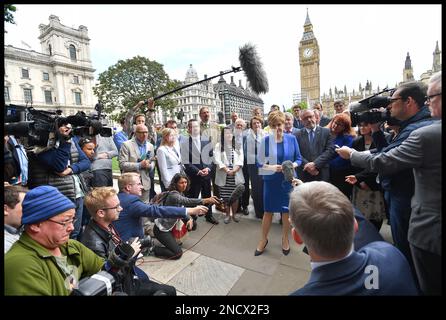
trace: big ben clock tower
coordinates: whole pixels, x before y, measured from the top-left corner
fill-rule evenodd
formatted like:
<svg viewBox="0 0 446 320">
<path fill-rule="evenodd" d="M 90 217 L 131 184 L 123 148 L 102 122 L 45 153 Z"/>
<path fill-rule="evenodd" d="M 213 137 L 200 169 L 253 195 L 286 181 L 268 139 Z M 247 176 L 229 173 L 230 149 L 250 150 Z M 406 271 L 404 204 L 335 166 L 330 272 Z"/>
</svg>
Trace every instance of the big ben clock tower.
<svg viewBox="0 0 446 320">
<path fill-rule="evenodd" d="M 309 102 L 319 101 L 320 97 L 320 79 L 319 62 L 320 64 L 319 47 L 317 41 L 313 33 L 313 27 L 310 21 L 307 8 L 307 14 L 304 26 L 304 32 L 301 40 L 299 46 L 300 80 L 301 78 L 301 99 L 304 100 L 308 97 Z"/>
</svg>

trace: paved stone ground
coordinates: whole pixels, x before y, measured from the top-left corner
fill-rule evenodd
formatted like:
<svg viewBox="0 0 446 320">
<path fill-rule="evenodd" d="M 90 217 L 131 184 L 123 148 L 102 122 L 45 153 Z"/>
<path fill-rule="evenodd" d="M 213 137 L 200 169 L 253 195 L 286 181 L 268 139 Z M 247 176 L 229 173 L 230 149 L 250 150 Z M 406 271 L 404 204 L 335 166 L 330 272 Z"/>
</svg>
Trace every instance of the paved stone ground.
<svg viewBox="0 0 446 320">
<path fill-rule="evenodd" d="M 183 242 L 183 249 L 184 253 L 181 259 L 175 261 L 159 259 L 153 256 L 145 257 L 141 260 L 139 266 L 155 281 L 172 285 L 177 289 L 179 295 L 287 295 L 291 292 L 301 287 L 307 282 L 311 270 L 309 256 L 302 252 L 303 246 L 299 246 L 290 238 L 291 251 L 288 256 L 284 256 L 281 249 L 281 226 L 279 222 L 280 214 L 275 214 L 269 235 L 269 244 L 261 256 L 254 257 L 254 252 L 261 233 L 261 220 L 255 218 L 251 199 L 248 216 L 239 215 L 240 222 L 223 223 L 224 214 L 218 211 L 214 211 L 214 215 L 221 224 L 213 225 L 205 221 L 203 216 L 198 219 L 198 227 L 196 231 L 190 232 Z M 386 240 L 391 242 L 390 228 L 385 222 L 380 232 Z"/>
</svg>

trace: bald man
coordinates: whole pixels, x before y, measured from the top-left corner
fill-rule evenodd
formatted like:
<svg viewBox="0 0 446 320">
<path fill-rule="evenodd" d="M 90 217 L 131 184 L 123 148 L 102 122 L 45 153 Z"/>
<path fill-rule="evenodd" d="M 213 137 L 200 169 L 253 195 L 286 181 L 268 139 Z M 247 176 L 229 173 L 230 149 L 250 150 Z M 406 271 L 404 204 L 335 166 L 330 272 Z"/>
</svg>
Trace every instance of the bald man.
<svg viewBox="0 0 446 320">
<path fill-rule="evenodd" d="M 143 187 L 142 196 L 140 197 L 143 202 L 148 203 L 150 202 L 149 198 L 151 185 L 150 172 L 154 167 L 154 147 L 148 140 L 149 132 L 147 126 L 143 124 L 138 124 L 135 129 L 135 134 L 133 138 L 123 143 L 119 155 L 119 165 L 122 173 L 125 172 L 136 172 L 140 174 Z"/>
</svg>

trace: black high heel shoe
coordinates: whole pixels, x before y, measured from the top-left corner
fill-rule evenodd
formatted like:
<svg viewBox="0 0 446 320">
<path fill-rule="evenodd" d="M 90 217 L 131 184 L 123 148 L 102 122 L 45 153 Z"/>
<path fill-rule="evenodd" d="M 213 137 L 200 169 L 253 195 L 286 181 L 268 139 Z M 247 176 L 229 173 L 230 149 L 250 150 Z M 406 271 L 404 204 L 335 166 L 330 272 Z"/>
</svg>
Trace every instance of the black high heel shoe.
<svg viewBox="0 0 446 320">
<path fill-rule="evenodd" d="M 264 251 L 268 243 L 268 238 L 265 244 L 265 246 L 264 246 L 262 251 L 257 250 L 256 248 L 255 253 L 255 254 L 253 255 L 258 256 L 262 254 L 263 254 Z"/>
<path fill-rule="evenodd" d="M 282 246 L 282 252 L 286 257 L 290 252 L 290 246 L 288 249 L 284 249 Z M 283 243 L 283 238 L 282 241 Z"/>
</svg>

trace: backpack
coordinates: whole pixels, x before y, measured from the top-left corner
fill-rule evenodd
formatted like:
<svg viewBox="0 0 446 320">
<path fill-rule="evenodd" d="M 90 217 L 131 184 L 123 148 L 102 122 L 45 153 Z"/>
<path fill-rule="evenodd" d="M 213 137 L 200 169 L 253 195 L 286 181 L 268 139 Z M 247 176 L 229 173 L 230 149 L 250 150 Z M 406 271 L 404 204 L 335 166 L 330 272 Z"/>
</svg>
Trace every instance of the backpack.
<svg viewBox="0 0 446 320">
<path fill-rule="evenodd" d="M 154 196 L 150 202 L 150 203 L 154 205 L 163 206 L 168 195 L 169 195 L 170 191 L 164 191 Z"/>
</svg>

